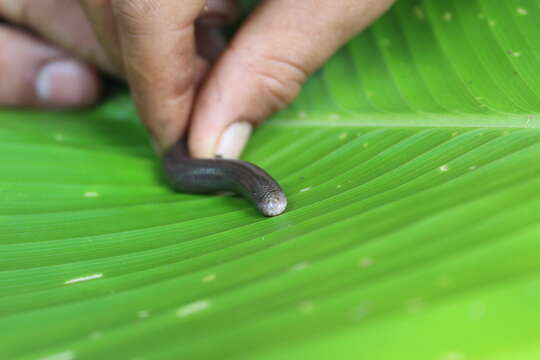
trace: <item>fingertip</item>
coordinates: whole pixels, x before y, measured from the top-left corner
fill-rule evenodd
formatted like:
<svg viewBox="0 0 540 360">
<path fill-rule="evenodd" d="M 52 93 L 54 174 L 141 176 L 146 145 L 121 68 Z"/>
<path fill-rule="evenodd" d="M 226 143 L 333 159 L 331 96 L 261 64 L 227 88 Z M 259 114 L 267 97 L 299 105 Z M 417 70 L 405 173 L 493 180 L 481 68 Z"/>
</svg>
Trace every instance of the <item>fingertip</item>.
<svg viewBox="0 0 540 360">
<path fill-rule="evenodd" d="M 154 122 L 148 122 L 148 124 L 151 136 L 150 138 L 151 144 L 156 154 L 160 156 L 164 154 L 178 141 L 180 136 L 184 133 L 184 122 L 173 122 L 165 132 L 159 129 L 159 125 L 156 129 Z M 198 56 L 195 63 L 195 73 L 194 88 L 197 89 L 203 84 L 210 68 L 208 61 Z"/>
<path fill-rule="evenodd" d="M 200 68 L 196 63 L 196 53 L 194 37 L 195 22 L 204 5 L 204 1 L 191 1 L 185 2 L 165 1 L 158 4 L 154 1 L 112 1 L 113 12 L 116 16 L 118 32 L 126 76 L 140 118 L 146 127 L 161 153 L 174 145 L 185 132 L 192 110 L 198 71 L 204 72 L 204 65 Z"/>
<path fill-rule="evenodd" d="M 189 151 L 191 156 L 202 159 L 209 158 L 215 158 L 215 153 L 216 141 L 215 139 L 220 137 L 212 135 L 212 133 L 205 131 L 203 132 L 191 131 L 189 135 L 188 142 Z"/>
<path fill-rule="evenodd" d="M 253 124 L 246 120 L 238 120 L 222 127 L 218 125 L 208 128 L 204 131 L 200 132 L 196 132 L 192 131 L 189 138 L 190 153 L 197 158 L 214 158 L 239 159 L 253 132 Z"/>
<path fill-rule="evenodd" d="M 82 107 L 92 105 L 98 100 L 101 90 L 101 85 L 96 73 L 87 65 L 72 59 L 61 59 L 48 62 L 39 69 L 35 79 L 35 90 L 37 98 L 43 105 L 51 107 Z"/>
</svg>

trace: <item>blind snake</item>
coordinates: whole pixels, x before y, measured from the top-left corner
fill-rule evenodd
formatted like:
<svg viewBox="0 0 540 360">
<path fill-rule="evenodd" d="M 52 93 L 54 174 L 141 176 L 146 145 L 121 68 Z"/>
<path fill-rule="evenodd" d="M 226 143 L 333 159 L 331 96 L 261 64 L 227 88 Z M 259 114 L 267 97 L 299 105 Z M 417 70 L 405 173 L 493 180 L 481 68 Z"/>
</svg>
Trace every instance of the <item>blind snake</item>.
<svg viewBox="0 0 540 360">
<path fill-rule="evenodd" d="M 276 216 L 281 214 L 286 210 L 287 200 L 283 191 L 276 181 L 267 173 L 256 165 L 245 161 L 225 159 L 197 159 L 190 157 L 185 138 L 181 139 L 165 154 L 163 159 L 165 171 L 171 185 L 175 191 L 191 193 L 208 193 L 224 191 L 230 191 L 241 194 L 255 205 L 264 216 Z"/>
</svg>

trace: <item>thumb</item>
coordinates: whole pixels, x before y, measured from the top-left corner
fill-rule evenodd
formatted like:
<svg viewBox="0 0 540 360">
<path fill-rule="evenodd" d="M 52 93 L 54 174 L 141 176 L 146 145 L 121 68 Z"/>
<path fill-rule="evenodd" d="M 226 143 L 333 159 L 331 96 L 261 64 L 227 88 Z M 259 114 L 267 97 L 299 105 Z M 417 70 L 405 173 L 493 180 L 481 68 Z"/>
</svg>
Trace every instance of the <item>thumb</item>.
<svg viewBox="0 0 540 360">
<path fill-rule="evenodd" d="M 306 3 L 295 0 L 266 0 L 250 17 L 240 30 L 209 76 L 197 99 L 194 110 L 189 140 L 190 150 L 193 156 L 205 158 L 217 155 L 228 158 L 238 158 L 250 136 L 252 127 L 274 112 L 286 106 L 295 99 L 308 75 L 316 69 L 345 42 L 369 24 L 390 6 L 393 0 L 323 0 Z"/>
</svg>

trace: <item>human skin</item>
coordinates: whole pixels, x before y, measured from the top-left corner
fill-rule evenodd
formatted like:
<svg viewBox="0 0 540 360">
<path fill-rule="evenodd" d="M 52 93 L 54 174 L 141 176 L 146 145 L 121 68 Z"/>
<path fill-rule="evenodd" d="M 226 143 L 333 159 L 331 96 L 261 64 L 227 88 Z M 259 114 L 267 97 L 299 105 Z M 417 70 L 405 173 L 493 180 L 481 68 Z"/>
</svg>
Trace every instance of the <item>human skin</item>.
<svg viewBox="0 0 540 360">
<path fill-rule="evenodd" d="M 20 106 L 69 107 L 90 105 L 99 98 L 100 82 L 97 69 L 127 80 L 141 119 L 153 138 L 158 152 L 164 152 L 189 131 L 188 138 L 190 153 L 196 157 L 207 158 L 219 155 L 229 158 L 238 158 L 250 135 L 252 127 L 294 100 L 308 76 L 343 44 L 370 24 L 392 4 L 393 0 L 264 0 L 242 25 L 227 47 L 215 29 L 234 20 L 238 14 L 238 2 L 233 0 L 1 0 L 0 16 L 11 23 L 0 25 L 0 72 L 4 73 L 0 87 L 0 106 Z M 28 35 L 20 27 L 30 29 L 37 35 Z"/>
</svg>

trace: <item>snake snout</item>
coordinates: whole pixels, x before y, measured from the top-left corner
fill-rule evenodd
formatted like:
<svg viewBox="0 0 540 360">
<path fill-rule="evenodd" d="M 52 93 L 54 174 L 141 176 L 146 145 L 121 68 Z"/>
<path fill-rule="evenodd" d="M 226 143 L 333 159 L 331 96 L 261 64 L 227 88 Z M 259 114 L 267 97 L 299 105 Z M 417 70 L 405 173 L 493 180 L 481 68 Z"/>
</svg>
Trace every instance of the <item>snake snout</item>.
<svg viewBox="0 0 540 360">
<path fill-rule="evenodd" d="M 267 194 L 263 201 L 259 203 L 259 208 L 263 215 L 268 216 L 276 216 L 282 214 L 285 210 L 287 206 L 287 198 L 283 192 L 275 192 Z"/>
</svg>

